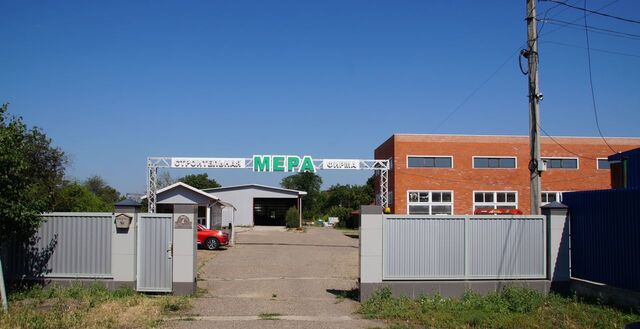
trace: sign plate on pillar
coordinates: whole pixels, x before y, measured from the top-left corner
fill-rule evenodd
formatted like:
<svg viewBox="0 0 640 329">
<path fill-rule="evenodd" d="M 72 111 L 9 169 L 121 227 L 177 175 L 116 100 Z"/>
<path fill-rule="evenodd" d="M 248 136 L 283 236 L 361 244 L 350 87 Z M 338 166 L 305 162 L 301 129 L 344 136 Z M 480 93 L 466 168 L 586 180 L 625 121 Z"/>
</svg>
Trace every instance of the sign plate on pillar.
<svg viewBox="0 0 640 329">
<path fill-rule="evenodd" d="M 184 215 L 180 215 L 177 219 L 174 226 L 176 230 L 177 229 L 192 229 L 193 227 L 193 223 L 189 218 L 188 216 Z"/>
</svg>

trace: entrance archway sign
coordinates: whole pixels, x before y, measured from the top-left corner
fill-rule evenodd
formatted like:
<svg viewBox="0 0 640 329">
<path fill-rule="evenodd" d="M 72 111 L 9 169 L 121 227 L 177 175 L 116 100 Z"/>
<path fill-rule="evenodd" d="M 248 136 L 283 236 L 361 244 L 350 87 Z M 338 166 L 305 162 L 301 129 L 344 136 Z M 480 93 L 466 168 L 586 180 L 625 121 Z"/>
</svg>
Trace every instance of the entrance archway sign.
<svg viewBox="0 0 640 329">
<path fill-rule="evenodd" d="M 319 170 L 373 170 L 380 179 L 380 198 L 375 202 L 385 208 L 388 206 L 388 172 L 390 168 L 390 160 L 337 159 L 314 159 L 310 156 L 284 155 L 255 155 L 250 158 L 214 158 L 192 157 L 147 157 L 147 196 L 149 213 L 156 213 L 157 168 L 207 169 L 249 169 L 255 172 L 315 172 Z"/>
</svg>

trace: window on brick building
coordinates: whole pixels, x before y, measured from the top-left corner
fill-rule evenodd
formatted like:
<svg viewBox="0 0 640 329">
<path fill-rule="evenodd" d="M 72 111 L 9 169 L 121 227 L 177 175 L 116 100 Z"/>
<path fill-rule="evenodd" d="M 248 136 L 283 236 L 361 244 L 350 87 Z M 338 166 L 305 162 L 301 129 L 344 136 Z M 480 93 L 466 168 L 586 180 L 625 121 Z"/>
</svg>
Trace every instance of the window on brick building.
<svg viewBox="0 0 640 329">
<path fill-rule="evenodd" d="M 517 209 L 517 192 L 509 191 L 478 191 L 474 193 L 474 211 L 477 209 Z"/>
<path fill-rule="evenodd" d="M 453 191 L 408 191 L 407 208 L 409 214 L 444 215 L 453 215 Z"/>
<path fill-rule="evenodd" d="M 516 157 L 473 157 L 473 168 L 516 168 Z"/>
<path fill-rule="evenodd" d="M 407 167 L 410 168 L 452 168 L 452 164 L 453 160 L 451 156 L 407 156 Z"/>
<path fill-rule="evenodd" d="M 549 169 L 578 169 L 578 158 L 542 158 L 542 160 L 546 162 L 548 170 Z"/>
<path fill-rule="evenodd" d="M 597 169 L 602 170 L 607 170 L 611 169 L 610 164 L 607 158 L 598 158 L 597 161 Z"/>
<path fill-rule="evenodd" d="M 553 202 L 562 202 L 562 192 L 556 191 L 545 191 L 541 193 L 541 199 L 542 205 L 544 205 Z"/>
</svg>

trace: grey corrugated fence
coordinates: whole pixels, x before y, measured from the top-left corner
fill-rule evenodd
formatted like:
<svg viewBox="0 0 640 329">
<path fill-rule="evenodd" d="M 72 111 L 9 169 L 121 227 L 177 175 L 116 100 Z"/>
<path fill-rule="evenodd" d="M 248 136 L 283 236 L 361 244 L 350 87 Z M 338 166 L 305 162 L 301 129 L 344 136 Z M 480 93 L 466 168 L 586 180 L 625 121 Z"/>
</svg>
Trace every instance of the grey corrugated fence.
<svg viewBox="0 0 640 329">
<path fill-rule="evenodd" d="M 573 277 L 606 284 L 612 286 L 636 291 L 640 291 L 640 189 L 631 190 L 614 190 L 586 191 L 563 193 L 563 203 L 569 206 L 571 234 L 571 273 Z"/>
<path fill-rule="evenodd" d="M 547 226 L 545 216 L 454 216 L 386 215 L 383 220 L 383 280 L 444 280 L 467 279 L 546 279 L 546 244 Z"/>
<path fill-rule="evenodd" d="M 20 278 L 111 278 L 111 261 L 112 225 L 114 218 L 112 213 L 50 213 L 43 215 L 44 221 L 30 243 L 20 242 L 11 245 L 7 250 L 3 259 L 7 260 L 8 277 L 15 279 Z"/>
</svg>

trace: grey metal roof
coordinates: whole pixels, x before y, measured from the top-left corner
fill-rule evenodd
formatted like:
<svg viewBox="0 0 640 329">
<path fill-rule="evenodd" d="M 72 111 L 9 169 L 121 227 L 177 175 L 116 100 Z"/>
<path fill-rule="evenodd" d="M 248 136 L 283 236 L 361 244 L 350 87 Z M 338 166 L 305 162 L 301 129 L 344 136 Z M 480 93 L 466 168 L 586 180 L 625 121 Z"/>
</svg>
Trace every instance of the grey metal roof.
<svg viewBox="0 0 640 329">
<path fill-rule="evenodd" d="M 248 189 L 252 188 L 269 190 L 277 192 L 281 192 L 289 194 L 306 195 L 307 193 L 306 191 L 302 191 L 296 190 L 277 187 L 263 185 L 257 184 L 247 184 L 243 185 L 229 186 L 223 187 L 203 189 L 204 192 L 211 193 L 221 191 L 237 190 Z"/>
</svg>

